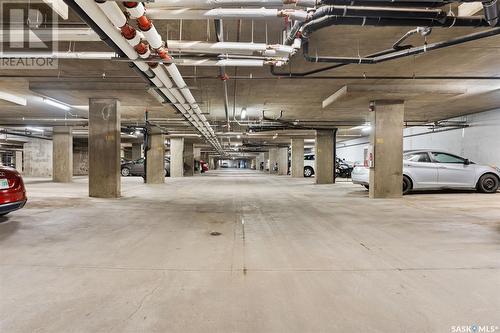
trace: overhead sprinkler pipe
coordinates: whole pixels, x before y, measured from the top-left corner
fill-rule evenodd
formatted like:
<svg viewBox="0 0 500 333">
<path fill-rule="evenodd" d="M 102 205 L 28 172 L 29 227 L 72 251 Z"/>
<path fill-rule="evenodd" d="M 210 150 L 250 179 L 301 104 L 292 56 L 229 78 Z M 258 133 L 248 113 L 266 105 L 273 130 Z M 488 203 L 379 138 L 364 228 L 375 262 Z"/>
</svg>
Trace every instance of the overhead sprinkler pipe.
<svg viewBox="0 0 500 333">
<path fill-rule="evenodd" d="M 64 0 L 68 5 L 76 10 L 82 18 L 98 32 L 100 32 L 106 36 L 106 40 L 111 41 L 114 46 L 132 60 L 139 58 L 139 54 L 136 51 L 122 35 L 119 31 L 119 27 L 113 26 L 112 22 L 104 12 L 94 1 L 80 0 Z M 146 62 L 134 61 L 134 66 L 138 68 L 144 77 L 154 83 L 158 88 L 154 90 L 149 90 L 154 94 L 159 96 L 166 101 L 172 102 L 179 110 L 183 115 L 218 151 L 222 153 L 218 139 L 209 133 L 211 129 L 203 116 L 206 126 L 200 126 L 200 118 L 190 115 L 186 109 L 186 105 L 179 104 L 177 100 L 170 100 L 169 97 L 175 96 L 173 88 L 168 98 L 165 94 L 165 83 L 156 76 Z M 111 9 L 113 13 L 112 15 L 117 24 L 123 24 L 123 20 L 119 17 L 118 11 Z M 119 8 L 116 3 L 110 2 L 113 4 Z"/>
</svg>

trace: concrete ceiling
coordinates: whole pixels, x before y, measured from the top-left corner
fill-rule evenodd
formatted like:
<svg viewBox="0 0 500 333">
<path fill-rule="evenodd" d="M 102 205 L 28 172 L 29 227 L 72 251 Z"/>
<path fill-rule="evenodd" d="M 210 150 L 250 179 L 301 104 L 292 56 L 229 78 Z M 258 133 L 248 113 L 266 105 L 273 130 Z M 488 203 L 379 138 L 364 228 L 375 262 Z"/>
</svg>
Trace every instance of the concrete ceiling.
<svg viewBox="0 0 500 333">
<path fill-rule="evenodd" d="M 283 111 L 283 120 L 306 120 L 343 122 L 350 127 L 367 121 L 368 102 L 373 99 L 405 99 L 405 121 L 435 121 L 496 108 L 500 103 L 500 80 L 445 80 L 385 79 L 381 77 L 391 76 L 498 76 L 500 36 L 496 36 L 465 44 L 374 65 L 350 65 L 304 78 L 277 77 L 270 74 L 269 68 L 227 68 L 229 89 L 230 114 L 238 118 L 243 106 L 248 110 L 248 119 L 258 121 L 264 109 L 267 117 L 276 117 Z M 0 75 L 0 90 L 12 91 L 29 96 L 50 97 L 76 107 L 72 113 L 85 117 L 88 98 L 97 97 L 115 97 L 121 101 L 123 119 L 129 121 L 142 121 L 145 109 L 149 111 L 152 118 L 181 118 L 170 105 L 162 105 L 147 92 L 147 86 L 125 62 L 109 61 L 59 60 L 58 70 L 1 70 Z M 316 32 L 312 37 L 309 49 L 312 54 L 344 56 L 361 56 L 388 48 L 409 29 L 396 27 L 379 27 L 335 26 Z M 179 67 L 208 120 L 224 121 L 223 91 L 217 68 L 195 67 Z M 165 21 L 155 20 L 155 24 L 162 35 L 172 39 L 215 41 L 215 34 L 212 21 Z M 242 21 L 239 41 L 249 41 L 279 43 L 283 20 L 265 21 Z M 0 124 L 3 118 L 38 117 L 60 117 L 65 113 L 32 99 L 26 107 L 0 101 Z M 478 31 L 473 28 L 435 28 L 426 41 L 430 43 Z M 276 69 L 281 72 L 300 72 L 320 68 L 325 65 L 306 63 L 300 51 L 291 60 L 289 65 Z M 60 43 L 59 50 L 94 51 L 110 51 L 102 42 L 77 42 L 73 44 Z M 229 20 L 225 22 L 226 41 L 237 41 L 237 21 Z M 341 89 L 348 89 L 347 93 L 323 109 L 322 102 Z M 68 26 L 82 23 L 71 11 L 68 20 L 61 23 Z M 409 39 L 407 43 L 423 45 L 423 37 L 417 36 Z M 368 79 L 375 76 L 379 79 Z"/>
</svg>

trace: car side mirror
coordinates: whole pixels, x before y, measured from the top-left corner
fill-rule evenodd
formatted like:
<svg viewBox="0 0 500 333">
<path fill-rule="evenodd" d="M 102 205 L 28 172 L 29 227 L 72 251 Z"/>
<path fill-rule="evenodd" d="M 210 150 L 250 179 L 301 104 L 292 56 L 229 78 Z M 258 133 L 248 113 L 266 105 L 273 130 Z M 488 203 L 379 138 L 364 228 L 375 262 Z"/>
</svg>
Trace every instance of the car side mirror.
<svg viewBox="0 0 500 333">
<path fill-rule="evenodd" d="M 464 164 L 465 165 L 469 165 L 470 164 L 470 160 L 469 159 L 465 159 Z"/>
</svg>

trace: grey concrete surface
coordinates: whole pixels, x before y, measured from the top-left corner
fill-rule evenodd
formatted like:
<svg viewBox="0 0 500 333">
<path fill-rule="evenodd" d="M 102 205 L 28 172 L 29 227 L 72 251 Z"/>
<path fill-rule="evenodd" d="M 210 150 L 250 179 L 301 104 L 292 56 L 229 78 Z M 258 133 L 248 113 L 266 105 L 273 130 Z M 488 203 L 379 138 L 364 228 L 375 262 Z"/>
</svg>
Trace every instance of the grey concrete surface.
<svg viewBox="0 0 500 333">
<path fill-rule="evenodd" d="M 322 129 L 320 130 L 316 130 L 315 151 L 315 178 L 317 184 L 330 184 L 334 183 L 335 179 L 334 170 L 335 170 L 334 163 L 334 149 L 335 151 L 334 142 L 335 138 L 333 129 L 328 130 Z"/>
<path fill-rule="evenodd" d="M 297 178 L 304 178 L 304 139 L 295 139 L 295 138 L 291 140 L 291 173 L 292 177 Z"/>
<path fill-rule="evenodd" d="M 172 178 L 179 177 L 184 177 L 184 138 L 170 138 L 170 155 L 171 153 L 170 162 L 170 173 Z"/>
<path fill-rule="evenodd" d="M 189 178 L 166 178 L 166 184 L 146 185 L 140 177 L 122 178 L 122 197 L 118 199 L 88 198 L 86 178 L 76 177 L 71 184 L 56 184 L 47 179 L 26 179 L 29 201 L 25 208 L 0 221 L 0 332 L 450 332 L 453 325 L 500 325 L 498 313 L 500 306 L 500 196 L 461 192 L 412 194 L 399 199 L 369 200 L 365 188 L 340 181 L 331 185 L 315 185 L 313 179 L 273 176 L 257 171 L 224 169 Z"/>
<path fill-rule="evenodd" d="M 52 141 L 53 147 L 53 168 L 52 177 L 54 182 L 71 182 L 73 174 L 73 142 L 72 127 L 62 126 L 57 126 L 53 128 L 53 137 Z"/>
<path fill-rule="evenodd" d="M 403 100 L 382 100 L 380 101 L 375 101 L 375 110 L 370 113 L 370 122 L 371 126 L 370 137 L 370 143 L 373 148 L 373 153 L 374 165 L 370 166 L 369 184 L 370 190 L 369 192 L 370 198 L 397 198 L 402 196 L 403 170 L 403 132 L 405 105 Z"/>
<path fill-rule="evenodd" d="M 111 98 L 91 98 L 89 101 L 89 136 L 88 140 L 89 162 L 89 196 L 100 198 L 113 198 L 120 197 L 121 189 L 120 174 L 121 170 L 120 157 L 121 129 L 120 116 L 120 103 L 117 99 Z"/>
</svg>

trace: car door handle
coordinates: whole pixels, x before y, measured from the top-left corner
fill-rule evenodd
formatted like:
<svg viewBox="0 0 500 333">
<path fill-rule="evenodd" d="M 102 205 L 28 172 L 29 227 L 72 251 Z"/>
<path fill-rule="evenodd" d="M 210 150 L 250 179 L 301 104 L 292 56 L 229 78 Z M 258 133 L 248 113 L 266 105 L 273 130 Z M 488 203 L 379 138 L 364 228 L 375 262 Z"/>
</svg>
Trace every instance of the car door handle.
<svg viewBox="0 0 500 333">
<path fill-rule="evenodd" d="M 448 167 L 444 166 L 440 166 L 439 169 L 450 169 Z"/>
</svg>

